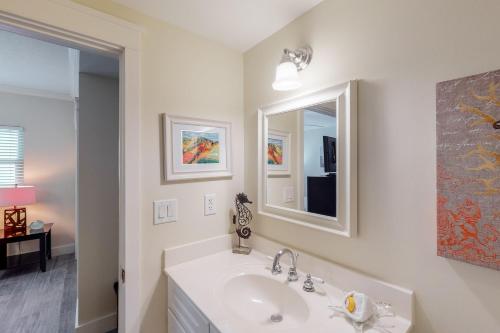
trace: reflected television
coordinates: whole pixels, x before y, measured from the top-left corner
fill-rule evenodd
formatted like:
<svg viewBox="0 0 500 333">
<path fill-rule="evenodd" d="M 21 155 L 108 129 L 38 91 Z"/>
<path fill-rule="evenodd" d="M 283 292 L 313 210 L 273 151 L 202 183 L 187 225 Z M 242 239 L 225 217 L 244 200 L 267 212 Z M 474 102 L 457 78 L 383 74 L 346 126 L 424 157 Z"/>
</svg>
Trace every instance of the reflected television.
<svg viewBox="0 0 500 333">
<path fill-rule="evenodd" d="M 324 164 L 325 173 L 336 173 L 336 138 L 331 137 L 327 136 L 323 136 Z"/>
</svg>

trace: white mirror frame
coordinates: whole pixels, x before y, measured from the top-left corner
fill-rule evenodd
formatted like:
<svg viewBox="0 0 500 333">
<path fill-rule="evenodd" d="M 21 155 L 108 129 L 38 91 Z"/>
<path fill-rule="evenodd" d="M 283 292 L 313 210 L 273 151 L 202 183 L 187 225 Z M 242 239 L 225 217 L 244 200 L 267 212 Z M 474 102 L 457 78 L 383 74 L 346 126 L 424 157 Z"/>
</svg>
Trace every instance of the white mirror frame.
<svg viewBox="0 0 500 333">
<path fill-rule="evenodd" d="M 258 211 L 261 215 L 323 231 L 348 237 L 355 237 L 357 233 L 357 81 L 353 80 L 343 84 L 329 87 L 318 91 L 301 95 L 279 102 L 258 109 Z M 337 217 L 331 217 L 279 206 L 268 204 L 267 195 L 267 181 L 268 177 L 267 156 L 268 128 L 268 117 L 336 100 L 337 130 Z"/>
</svg>

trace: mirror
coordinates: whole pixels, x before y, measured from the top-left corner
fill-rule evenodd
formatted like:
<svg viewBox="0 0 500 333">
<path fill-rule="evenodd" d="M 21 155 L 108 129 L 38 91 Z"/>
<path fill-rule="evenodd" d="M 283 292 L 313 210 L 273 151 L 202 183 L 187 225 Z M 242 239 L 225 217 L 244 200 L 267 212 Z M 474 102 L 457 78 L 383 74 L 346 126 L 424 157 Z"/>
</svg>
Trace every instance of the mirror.
<svg viewBox="0 0 500 333">
<path fill-rule="evenodd" d="M 356 231 L 356 122 L 356 81 L 351 81 L 346 84 L 329 88 L 265 107 L 259 109 L 259 213 L 291 222 L 351 237 Z"/>
<path fill-rule="evenodd" d="M 268 116 L 268 151 L 267 204 L 275 206 L 295 209 L 336 218 L 336 142 L 337 132 L 336 105 L 335 100 L 325 103 L 283 113 Z"/>
</svg>

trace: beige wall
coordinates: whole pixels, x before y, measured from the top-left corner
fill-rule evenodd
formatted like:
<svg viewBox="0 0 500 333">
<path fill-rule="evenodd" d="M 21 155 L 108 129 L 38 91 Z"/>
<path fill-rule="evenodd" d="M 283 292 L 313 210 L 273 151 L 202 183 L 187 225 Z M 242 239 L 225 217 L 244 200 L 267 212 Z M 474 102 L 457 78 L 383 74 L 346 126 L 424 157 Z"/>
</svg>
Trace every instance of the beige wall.
<svg viewBox="0 0 500 333">
<path fill-rule="evenodd" d="M 230 227 L 229 209 L 233 206 L 234 195 L 243 189 L 243 58 L 241 54 L 169 25 L 108 1 L 96 0 L 78 0 L 78 2 L 135 23 L 144 27 L 142 57 L 142 108 L 141 123 L 142 195 L 141 276 L 142 318 L 141 331 L 149 333 L 166 332 L 166 282 L 161 265 L 162 252 L 164 248 L 226 233 Z M 201 181 L 167 184 L 162 179 L 161 113 L 233 122 L 233 179 Z M 153 200 L 178 198 L 178 222 L 153 226 Z M 203 197 L 204 193 L 215 193 L 217 197 L 217 215 L 203 216 Z"/>
<path fill-rule="evenodd" d="M 244 58 L 245 98 L 245 188 L 253 198 L 257 193 L 257 166 L 256 159 L 257 107 L 294 94 L 353 79 L 359 79 L 359 151 L 358 155 L 359 175 L 359 237 L 352 239 L 331 235 L 283 222 L 257 217 L 257 233 L 396 284 L 416 290 L 416 320 L 414 333 L 443 333 L 498 332 L 500 328 L 500 272 L 442 258 L 436 256 L 435 87 L 437 82 L 500 68 L 500 45 L 498 41 L 500 2 L 496 0 L 469 1 L 465 0 L 415 1 L 385 0 L 372 1 L 350 0 L 326 0 L 317 7 L 246 53 Z M 283 47 L 298 47 L 310 43 L 315 53 L 310 67 L 300 74 L 304 85 L 301 91 L 288 94 L 275 92 L 271 88 L 275 69 Z"/>
<path fill-rule="evenodd" d="M 28 224 L 38 219 L 48 222 L 55 223 L 53 230 L 52 246 L 56 254 L 61 251 L 66 252 L 73 252 L 75 239 L 75 202 L 76 170 L 76 146 L 74 116 L 74 103 L 70 101 L 0 92 L 0 125 L 22 126 L 25 130 L 25 184 L 36 186 L 37 198 L 37 204 L 27 206 Z M 38 250 L 38 241 L 21 242 L 21 249 L 23 253 Z M 18 244 L 11 244 L 9 248 L 9 254 L 18 254 Z"/>
<path fill-rule="evenodd" d="M 118 201 L 119 190 L 118 185 L 119 98 L 118 80 L 81 73 L 79 83 L 78 140 L 78 261 L 77 273 L 78 324 L 82 325 L 90 321 L 116 312 L 116 298 L 113 288 L 113 283 L 118 280 L 118 216 L 119 212 Z"/>
</svg>

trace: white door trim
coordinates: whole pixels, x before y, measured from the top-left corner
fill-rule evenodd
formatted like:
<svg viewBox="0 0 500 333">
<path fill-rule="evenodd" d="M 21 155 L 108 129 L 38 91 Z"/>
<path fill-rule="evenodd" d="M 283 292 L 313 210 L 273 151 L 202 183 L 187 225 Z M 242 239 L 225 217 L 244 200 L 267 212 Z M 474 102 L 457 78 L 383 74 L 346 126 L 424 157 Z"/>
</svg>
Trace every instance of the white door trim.
<svg viewBox="0 0 500 333">
<path fill-rule="evenodd" d="M 140 69 L 141 35 L 143 29 L 123 20 L 74 3 L 68 0 L 6 0 L 0 2 L 0 28 L 6 30 L 57 43 L 82 49 L 90 49 L 119 55 L 120 59 L 120 157 L 119 172 L 120 182 L 119 225 L 120 243 L 119 256 L 120 266 L 126 269 L 126 283 L 120 285 L 119 326 L 119 333 L 137 333 L 140 329 L 140 262 L 141 189 L 140 184 L 140 114 L 141 100 Z"/>
</svg>

